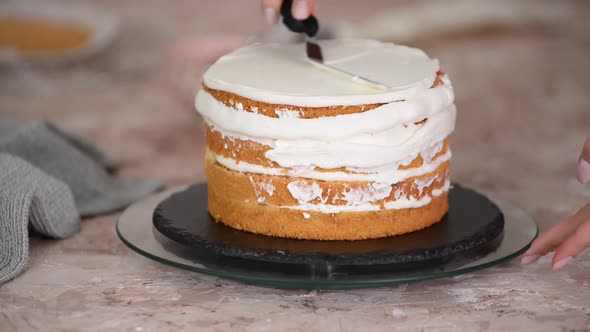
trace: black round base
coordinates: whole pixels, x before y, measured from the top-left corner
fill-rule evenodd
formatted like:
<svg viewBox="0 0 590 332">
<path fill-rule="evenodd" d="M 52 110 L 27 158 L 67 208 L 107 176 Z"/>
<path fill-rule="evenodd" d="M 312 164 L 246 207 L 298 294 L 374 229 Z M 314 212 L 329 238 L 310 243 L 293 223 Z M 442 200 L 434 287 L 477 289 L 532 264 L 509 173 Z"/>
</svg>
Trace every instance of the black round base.
<svg viewBox="0 0 590 332">
<path fill-rule="evenodd" d="M 451 259 L 455 254 L 496 242 L 502 242 L 498 238 L 502 233 L 504 226 L 504 217 L 499 208 L 487 198 L 472 190 L 455 185 L 449 194 L 449 212 L 440 222 L 423 230 L 399 236 L 378 239 L 355 241 L 322 241 L 289 239 L 265 236 L 233 229 L 212 219 L 207 211 L 207 193 L 206 184 L 196 184 L 183 191 L 173 194 L 158 205 L 153 214 L 153 224 L 158 233 L 175 242 L 220 256 L 233 257 L 259 261 L 289 264 L 299 264 L 340 266 L 359 266 L 388 264 L 414 265 L 443 263 Z"/>
</svg>

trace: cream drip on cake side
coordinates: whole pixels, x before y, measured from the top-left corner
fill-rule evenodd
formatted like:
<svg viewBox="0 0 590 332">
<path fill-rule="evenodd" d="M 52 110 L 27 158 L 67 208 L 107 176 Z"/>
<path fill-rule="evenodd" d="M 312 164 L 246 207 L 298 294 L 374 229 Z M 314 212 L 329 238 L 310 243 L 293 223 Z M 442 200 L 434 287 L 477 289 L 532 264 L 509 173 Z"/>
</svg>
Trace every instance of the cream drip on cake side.
<svg viewBox="0 0 590 332">
<path fill-rule="evenodd" d="M 314 204 L 307 202 L 303 202 L 298 205 L 290 206 L 282 206 L 280 208 L 309 211 L 316 211 L 324 213 L 358 212 L 362 212 L 399 209 L 418 208 L 428 205 L 434 197 L 438 197 L 449 191 L 451 184 L 447 179 L 441 187 L 433 189 L 431 196 L 425 195 L 419 199 L 406 197 L 401 192 L 398 199 L 392 201 L 386 202 L 382 206 L 368 202 L 358 202 L 357 204 L 337 205 L 323 204 Z"/>
</svg>

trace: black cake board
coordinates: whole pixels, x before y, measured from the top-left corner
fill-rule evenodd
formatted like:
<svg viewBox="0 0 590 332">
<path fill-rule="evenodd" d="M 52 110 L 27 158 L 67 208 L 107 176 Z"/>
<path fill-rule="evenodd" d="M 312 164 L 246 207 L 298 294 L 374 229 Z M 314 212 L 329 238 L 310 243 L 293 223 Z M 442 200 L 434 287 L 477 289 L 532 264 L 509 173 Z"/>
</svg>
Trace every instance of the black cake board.
<svg viewBox="0 0 590 332">
<path fill-rule="evenodd" d="M 493 242 L 500 243 L 504 224 L 503 214 L 495 204 L 484 196 L 472 190 L 456 185 L 449 191 L 449 211 L 440 222 L 423 230 L 392 237 L 368 240 L 346 241 L 325 241 L 289 239 L 260 235 L 234 229 L 214 220 L 208 213 L 206 183 L 192 185 L 184 191 L 173 194 L 158 205 L 153 214 L 153 225 L 160 238 L 173 241 L 196 250 L 201 254 L 209 253 L 223 257 L 244 259 L 272 263 L 341 266 L 387 265 L 396 264 L 411 266 L 416 263 L 447 262 L 456 254 L 487 245 Z"/>
</svg>

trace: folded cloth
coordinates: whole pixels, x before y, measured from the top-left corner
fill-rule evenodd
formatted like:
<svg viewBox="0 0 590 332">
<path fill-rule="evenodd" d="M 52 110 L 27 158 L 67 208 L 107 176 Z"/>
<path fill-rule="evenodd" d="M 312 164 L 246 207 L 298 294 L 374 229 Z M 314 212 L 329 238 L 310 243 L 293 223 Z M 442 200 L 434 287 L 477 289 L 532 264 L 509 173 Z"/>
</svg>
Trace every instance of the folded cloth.
<svg viewBox="0 0 590 332">
<path fill-rule="evenodd" d="M 116 211 L 153 192 L 164 187 L 160 182 L 113 178 L 109 173 L 116 166 L 112 160 L 91 144 L 76 136 L 66 133 L 46 122 L 23 124 L 0 118 L 0 284 L 13 278 L 25 267 L 28 255 L 28 229 L 45 236 L 56 238 L 63 238 L 79 231 L 79 216 L 85 217 L 98 215 Z"/>
<path fill-rule="evenodd" d="M 71 191 L 64 183 L 48 175 L 20 158 L 0 153 L 0 227 L 0 284 L 12 279 L 25 267 L 28 256 L 28 227 L 40 235 L 56 238 L 63 238 L 78 232 L 80 228 L 79 218 Z"/>
</svg>

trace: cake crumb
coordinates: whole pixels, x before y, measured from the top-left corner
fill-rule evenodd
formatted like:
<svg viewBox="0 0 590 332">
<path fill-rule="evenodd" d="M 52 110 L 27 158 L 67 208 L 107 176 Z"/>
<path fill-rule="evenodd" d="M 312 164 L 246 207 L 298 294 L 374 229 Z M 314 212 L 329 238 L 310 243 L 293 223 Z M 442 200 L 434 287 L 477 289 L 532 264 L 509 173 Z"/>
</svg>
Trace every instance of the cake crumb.
<svg viewBox="0 0 590 332">
<path fill-rule="evenodd" d="M 310 219 L 311 215 L 309 213 L 305 212 L 303 212 L 303 215 L 304 219 Z"/>
</svg>

